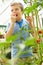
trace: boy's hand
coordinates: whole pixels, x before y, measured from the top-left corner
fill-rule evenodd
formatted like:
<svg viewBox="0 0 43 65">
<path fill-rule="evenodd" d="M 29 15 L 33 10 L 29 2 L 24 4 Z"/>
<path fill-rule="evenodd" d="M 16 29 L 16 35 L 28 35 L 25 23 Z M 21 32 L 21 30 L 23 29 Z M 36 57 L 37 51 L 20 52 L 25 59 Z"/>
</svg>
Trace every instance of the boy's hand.
<svg viewBox="0 0 43 65">
<path fill-rule="evenodd" d="M 11 14 L 11 22 L 14 23 L 16 22 L 16 14 Z"/>
</svg>

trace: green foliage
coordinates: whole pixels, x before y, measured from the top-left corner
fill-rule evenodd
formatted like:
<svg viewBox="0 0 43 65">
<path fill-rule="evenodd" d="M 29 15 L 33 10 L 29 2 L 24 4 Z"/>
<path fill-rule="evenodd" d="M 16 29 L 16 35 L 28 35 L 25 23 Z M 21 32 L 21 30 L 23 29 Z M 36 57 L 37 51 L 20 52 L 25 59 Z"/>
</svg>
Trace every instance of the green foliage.
<svg viewBox="0 0 43 65">
<path fill-rule="evenodd" d="M 35 2 L 37 3 L 35 3 L 31 6 L 30 7 L 26 7 L 23 12 L 25 13 L 23 14 L 28 14 L 34 10 L 39 6 L 39 3 Z"/>
<path fill-rule="evenodd" d="M 9 42 L 11 42 L 15 41 L 18 37 L 18 33 L 16 33 L 16 34 L 11 36 L 7 38 L 6 39 L 7 42 L 11 41 Z"/>
<path fill-rule="evenodd" d="M 29 1 L 27 0 L 22 0 L 25 2 L 23 3 L 27 3 Z"/>
<path fill-rule="evenodd" d="M 34 46 L 35 44 L 35 40 L 36 42 L 35 38 L 31 38 L 27 40 L 26 40 L 24 44 L 27 46 Z"/>
<path fill-rule="evenodd" d="M 25 15 L 31 13 L 33 10 L 34 12 L 36 8 L 37 9 L 40 5 L 43 9 L 43 0 L 41 1 L 37 1 L 33 3 L 33 5 L 28 7 L 28 6 L 25 8 L 23 12 Z M 26 0 L 26 4 L 28 1 Z"/>
<path fill-rule="evenodd" d="M 43 9 L 43 0 L 41 4 L 41 5 Z"/>
</svg>

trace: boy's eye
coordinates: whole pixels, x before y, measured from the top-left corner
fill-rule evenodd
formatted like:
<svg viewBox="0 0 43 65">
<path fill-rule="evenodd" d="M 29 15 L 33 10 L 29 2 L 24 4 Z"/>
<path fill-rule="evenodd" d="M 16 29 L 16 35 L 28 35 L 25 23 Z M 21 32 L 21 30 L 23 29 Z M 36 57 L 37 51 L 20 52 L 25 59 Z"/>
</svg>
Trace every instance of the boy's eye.
<svg viewBox="0 0 43 65">
<path fill-rule="evenodd" d="M 20 10 L 17 8 L 13 10 L 12 8 L 11 12 Z"/>
<path fill-rule="evenodd" d="M 13 10 L 10 11 L 13 12 Z"/>
</svg>

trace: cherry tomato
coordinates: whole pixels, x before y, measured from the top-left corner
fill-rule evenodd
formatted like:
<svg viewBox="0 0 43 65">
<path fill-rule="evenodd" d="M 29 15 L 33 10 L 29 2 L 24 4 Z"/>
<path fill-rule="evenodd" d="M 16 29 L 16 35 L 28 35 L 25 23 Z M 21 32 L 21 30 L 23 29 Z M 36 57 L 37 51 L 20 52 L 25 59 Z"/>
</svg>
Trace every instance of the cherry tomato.
<svg viewBox="0 0 43 65">
<path fill-rule="evenodd" d="M 39 38 L 35 41 L 38 43 L 40 43 L 41 40 Z"/>
<path fill-rule="evenodd" d="M 41 34 L 42 34 L 42 30 L 39 30 L 38 33 Z"/>
</svg>

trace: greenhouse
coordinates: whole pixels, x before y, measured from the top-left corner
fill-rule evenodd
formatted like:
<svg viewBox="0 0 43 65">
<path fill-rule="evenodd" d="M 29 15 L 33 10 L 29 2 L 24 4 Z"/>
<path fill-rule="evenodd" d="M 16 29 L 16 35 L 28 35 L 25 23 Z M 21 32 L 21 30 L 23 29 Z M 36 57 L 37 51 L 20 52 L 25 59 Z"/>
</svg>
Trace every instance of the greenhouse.
<svg viewBox="0 0 43 65">
<path fill-rule="evenodd" d="M 43 0 L 0 0 L 0 65 L 43 65 Z"/>
</svg>

